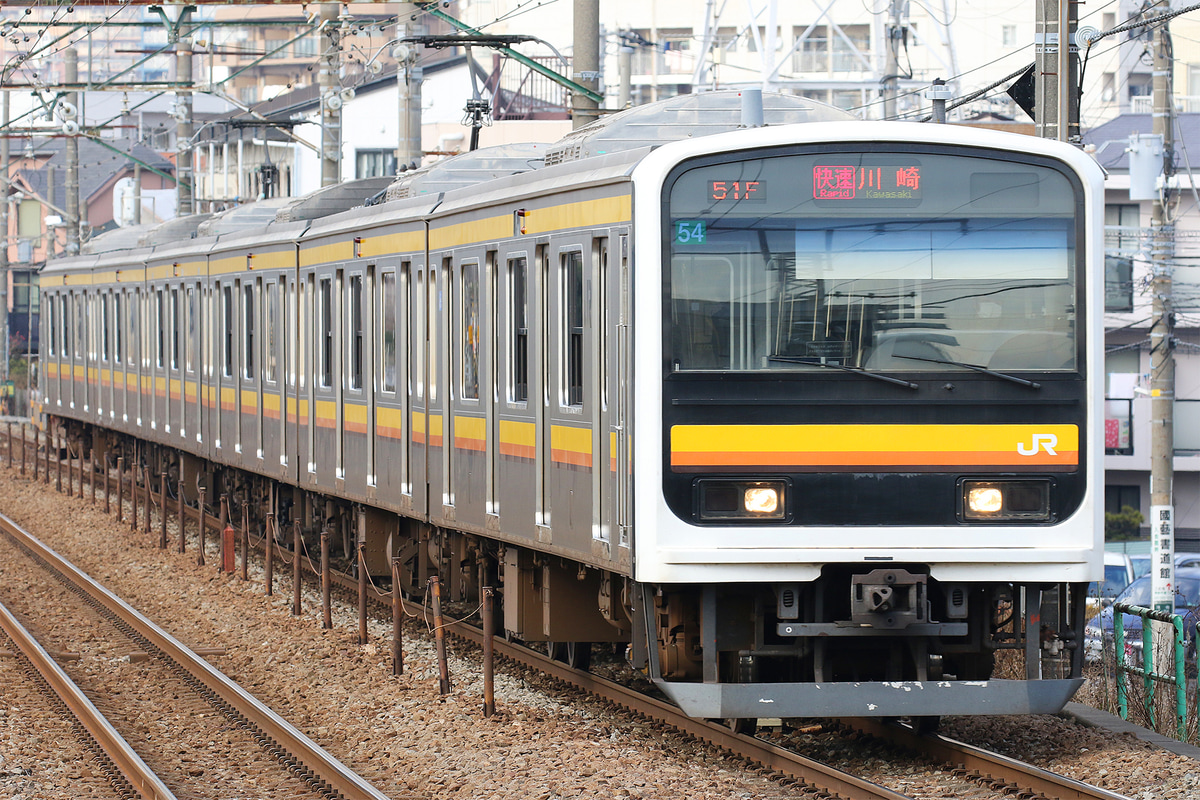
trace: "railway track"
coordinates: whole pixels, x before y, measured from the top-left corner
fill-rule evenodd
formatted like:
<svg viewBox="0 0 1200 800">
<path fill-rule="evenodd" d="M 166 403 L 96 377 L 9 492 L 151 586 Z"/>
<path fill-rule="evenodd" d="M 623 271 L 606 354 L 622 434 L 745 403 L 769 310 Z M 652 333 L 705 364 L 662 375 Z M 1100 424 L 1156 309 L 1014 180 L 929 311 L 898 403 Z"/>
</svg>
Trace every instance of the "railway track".
<svg viewBox="0 0 1200 800">
<path fill-rule="evenodd" d="M 801 785 L 817 795 L 850 798 L 902 798 L 906 796 L 756 737 L 738 734 L 722 724 L 684 717 L 675 707 L 615 682 L 569 666 L 519 644 L 494 638 L 492 643 L 497 656 L 545 674 L 558 681 L 711 744 L 760 769 L 774 773 L 779 781 Z M 903 727 L 883 725 L 873 720 L 846 720 L 845 724 L 863 735 L 885 740 L 895 747 L 920 754 L 934 764 L 945 765 L 946 769 L 966 782 L 992 789 L 999 796 L 1011 794 L 1029 797 L 1118 800 L 1124 796 L 1100 789 L 1000 756 L 941 737 L 917 736 Z M 333 570 L 330 576 L 333 591 L 352 606 L 361 598 L 389 614 L 393 597 L 369 584 L 364 589 L 355 577 Z M 449 622 L 445 628 L 446 634 L 476 645 L 483 645 L 483 633 L 469 622 Z M 320 592 L 321 574 L 308 558 L 301 557 L 301 574 L 312 587 Z M 293 566 L 292 552 L 277 547 L 275 557 L 286 572 Z M 429 611 L 415 602 L 404 600 L 409 612 L 423 613 Z M 252 536 L 251 546 L 260 551 L 264 540 Z M 192 509 L 185 510 L 193 521 L 200 516 Z M 168 506 L 169 513 L 175 509 L 173 500 Z"/>
<path fill-rule="evenodd" d="M 135 694 L 152 691 L 173 680 L 190 688 L 197 699 L 187 698 L 178 686 L 167 688 L 164 697 L 150 700 L 174 706 L 212 706 L 228 723 L 222 732 L 223 745 L 257 771 L 272 761 L 283 776 L 274 780 L 289 797 L 340 798 L 347 800 L 386 800 L 384 795 L 228 678 L 153 623 L 4 516 L 0 514 L 0 531 L 43 568 L 48 569 L 151 660 L 162 665 Z M 24 655 L 30 658 L 105 755 L 120 795 L 165 800 L 176 797 L 145 763 L 160 760 L 161 753 L 136 753 L 96 709 L 99 704 L 121 709 L 126 699 L 108 698 L 93 704 L 11 615 L 4 614 L 4 629 Z M 211 767 L 191 766 L 192 771 L 206 774 Z M 261 752 L 247 755 L 247 748 Z M 164 715 L 174 709 L 162 707 Z"/>
</svg>

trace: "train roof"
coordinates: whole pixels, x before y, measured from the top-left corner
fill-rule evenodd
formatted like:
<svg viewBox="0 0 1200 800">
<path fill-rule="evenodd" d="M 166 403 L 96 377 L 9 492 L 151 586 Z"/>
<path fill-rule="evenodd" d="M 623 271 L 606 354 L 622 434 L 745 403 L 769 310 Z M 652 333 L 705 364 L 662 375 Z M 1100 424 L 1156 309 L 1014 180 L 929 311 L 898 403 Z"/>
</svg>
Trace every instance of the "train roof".
<svg viewBox="0 0 1200 800">
<path fill-rule="evenodd" d="M 384 201 L 391 201 L 415 196 L 435 194 L 476 185 L 488 181 L 537 169 L 544 165 L 544 161 L 549 145 L 542 143 L 514 143 L 483 148 L 454 156 L 417 169 L 402 173 L 388 187 Z"/>
<path fill-rule="evenodd" d="M 547 166 L 619 151 L 658 146 L 670 142 L 731 131 L 744 127 L 742 115 L 742 92 L 738 90 L 717 91 L 682 95 L 660 102 L 633 107 L 606 117 L 568 134 L 550 147 L 546 157 Z M 858 120 L 856 116 L 835 107 L 800 96 L 763 92 L 763 125 L 772 126 L 808 122 Z"/>
</svg>

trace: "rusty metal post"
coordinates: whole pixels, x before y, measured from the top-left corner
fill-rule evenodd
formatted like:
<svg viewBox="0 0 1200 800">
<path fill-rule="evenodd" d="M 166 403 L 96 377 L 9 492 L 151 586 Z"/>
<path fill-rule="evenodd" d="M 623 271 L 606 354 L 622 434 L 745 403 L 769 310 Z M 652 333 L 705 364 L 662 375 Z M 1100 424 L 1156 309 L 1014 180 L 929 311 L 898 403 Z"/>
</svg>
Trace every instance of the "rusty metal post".
<svg viewBox="0 0 1200 800">
<path fill-rule="evenodd" d="M 358 594 L 358 622 L 359 626 L 358 643 L 363 646 L 368 643 L 367 618 L 367 572 L 365 562 L 365 543 L 359 543 L 357 550 Z"/>
<path fill-rule="evenodd" d="M 21 431 L 20 454 L 20 465 L 19 474 L 23 477 L 26 473 L 26 438 L 25 425 L 22 421 L 19 426 Z"/>
<path fill-rule="evenodd" d="M 399 557 L 392 557 L 391 562 L 392 584 L 392 674 L 399 677 L 403 672 L 402 631 L 403 604 L 401 596 L 401 585 L 400 576 L 403 563 Z"/>
<path fill-rule="evenodd" d="M 231 512 L 228 494 L 222 494 L 222 501 L 221 511 L 220 556 L 221 571 L 230 573 L 234 572 L 234 531 L 231 524 Z"/>
<path fill-rule="evenodd" d="M 123 490 L 124 482 L 123 478 L 124 470 L 124 456 L 118 456 L 117 461 L 117 504 L 116 517 L 118 522 L 123 521 Z"/>
<path fill-rule="evenodd" d="M 14 461 L 13 454 L 14 445 L 13 444 L 12 421 L 6 422 L 7 438 L 7 452 L 8 468 L 11 469 Z"/>
<path fill-rule="evenodd" d="M 160 515 L 160 526 L 159 549 L 166 549 L 167 545 L 167 475 L 165 471 L 160 473 L 160 501 L 159 505 Z"/>
<path fill-rule="evenodd" d="M 199 487 L 198 521 L 198 549 L 197 566 L 205 566 L 206 524 L 206 487 Z"/>
<path fill-rule="evenodd" d="M 35 426 L 33 434 L 34 438 L 33 445 L 33 471 L 32 480 L 36 483 L 39 479 L 39 456 L 38 456 L 40 437 L 40 432 Z"/>
<path fill-rule="evenodd" d="M 485 717 L 491 717 L 495 711 L 494 684 L 494 588 L 486 585 L 483 589 L 482 623 L 483 627 L 483 688 L 484 692 L 483 713 Z"/>
<path fill-rule="evenodd" d="M 90 491 L 91 499 L 91 505 L 95 506 L 96 502 L 97 482 L 96 477 L 95 464 L 96 452 L 94 446 L 91 451 L 91 456 L 88 462 L 89 468 Z"/>
<path fill-rule="evenodd" d="M 302 566 L 301 561 L 303 546 L 300 519 L 295 519 L 294 524 L 293 549 L 293 594 L 292 615 L 297 616 L 301 614 L 301 596 Z"/>
<path fill-rule="evenodd" d="M 330 540 L 330 533 L 327 529 L 323 529 L 320 534 L 321 562 L 321 579 L 322 601 L 323 629 L 332 629 L 331 608 L 331 578 L 329 558 Z"/>
<path fill-rule="evenodd" d="M 441 596 L 442 588 L 438 576 L 433 576 L 428 580 L 431 588 L 437 654 L 439 669 L 439 693 L 443 695 L 448 694 L 450 690 L 447 655 L 444 631 L 444 623 L 441 608 Z"/>
<path fill-rule="evenodd" d="M 185 516 L 184 482 L 182 478 L 178 483 L 178 553 L 186 553 Z"/>
<path fill-rule="evenodd" d="M 131 530 L 137 532 L 139 514 L 138 501 L 138 485 L 137 480 L 138 474 L 138 461 L 137 448 L 135 443 L 135 455 L 130 467 L 131 509 Z"/>
<path fill-rule="evenodd" d="M 109 464 L 107 460 L 107 450 L 104 457 L 104 510 L 106 514 L 111 513 L 111 485 Z"/>
<path fill-rule="evenodd" d="M 275 527 L 275 513 L 267 513 L 264 548 L 264 581 L 265 585 L 264 590 L 266 596 L 273 596 L 273 570 Z"/>
<path fill-rule="evenodd" d="M 241 525 L 240 529 L 241 533 L 239 545 L 240 555 L 240 567 L 239 580 L 244 581 L 248 580 L 248 551 L 249 529 L 249 497 L 247 492 L 242 506 Z"/>
<path fill-rule="evenodd" d="M 61 441 L 57 430 L 54 435 L 55 447 L 56 475 L 56 489 L 60 494 L 62 491 L 62 469 L 61 446 Z"/>
<path fill-rule="evenodd" d="M 143 533 L 149 534 L 151 530 L 151 508 L 153 500 L 151 485 L 149 481 L 149 473 L 148 466 L 143 468 L 143 479 L 145 488 Z"/>
</svg>

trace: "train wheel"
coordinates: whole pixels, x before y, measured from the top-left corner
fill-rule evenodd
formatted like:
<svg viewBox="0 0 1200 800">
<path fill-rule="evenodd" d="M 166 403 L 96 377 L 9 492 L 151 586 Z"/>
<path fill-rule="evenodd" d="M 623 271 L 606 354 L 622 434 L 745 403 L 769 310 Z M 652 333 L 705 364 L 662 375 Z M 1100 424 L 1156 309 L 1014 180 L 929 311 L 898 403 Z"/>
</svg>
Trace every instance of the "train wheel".
<svg viewBox="0 0 1200 800">
<path fill-rule="evenodd" d="M 586 671 L 590 669 L 592 646 L 592 642 L 568 642 L 566 645 L 566 651 L 565 660 L 568 665 L 575 669 Z"/>
<path fill-rule="evenodd" d="M 551 660 L 562 662 L 566 660 L 567 647 L 566 643 L 557 641 L 547 641 L 543 643 L 543 651 Z"/>
<path fill-rule="evenodd" d="M 919 735 L 936 733 L 940 724 L 940 716 L 921 716 L 909 718 L 909 721 L 913 731 Z"/>
<path fill-rule="evenodd" d="M 757 732 L 757 718 L 725 718 L 724 723 L 733 733 L 752 736 Z"/>
</svg>

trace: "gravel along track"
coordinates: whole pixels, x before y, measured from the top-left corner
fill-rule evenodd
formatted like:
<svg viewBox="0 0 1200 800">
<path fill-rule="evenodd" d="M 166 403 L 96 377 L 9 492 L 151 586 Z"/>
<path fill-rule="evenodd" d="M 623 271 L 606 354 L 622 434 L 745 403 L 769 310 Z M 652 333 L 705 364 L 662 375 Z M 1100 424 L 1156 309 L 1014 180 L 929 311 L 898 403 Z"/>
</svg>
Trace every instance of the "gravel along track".
<svg viewBox="0 0 1200 800">
<path fill-rule="evenodd" d="M 798 797 L 799 790 L 752 771 L 709 747 L 589 699 L 563 692 L 537 676 L 515 674 L 500 664 L 496 678 L 497 715 L 484 719 L 479 652 L 469 648 L 451 648 L 452 693 L 441 697 L 432 637 L 423 635 L 424 621 L 412 618 L 405 626 L 405 674 L 390 675 L 390 621 L 370 621 L 370 644 L 357 645 L 357 610 L 334 605 L 333 630 L 321 630 L 319 596 L 305 589 L 303 616 L 290 617 L 290 574 L 277 568 L 275 597 L 263 597 L 262 572 L 252 564 L 248 583 L 195 564 L 194 545 L 185 555 L 157 548 L 157 534 L 132 533 L 85 500 L 71 499 L 0 468 L 0 510 L 182 640 L 196 647 L 224 647 L 228 653 L 209 660 L 390 797 L 537 800 L 564 798 L 645 798 L 715 800 Z M 1058 717 L 949 718 L 942 723 L 949 735 L 1142 800 L 1200 797 L 1200 763 L 1161 751 L 1135 739 L 1081 726 Z M 0 796 L 53 800 L 89 797 L 83 783 L 61 784 L 84 775 L 81 747 L 10 682 L 17 668 L 0 657 Z M 961 783 L 947 784 L 922 764 L 854 755 L 853 742 L 838 734 L 816 733 L 807 753 L 916 798 L 964 797 Z"/>
</svg>

